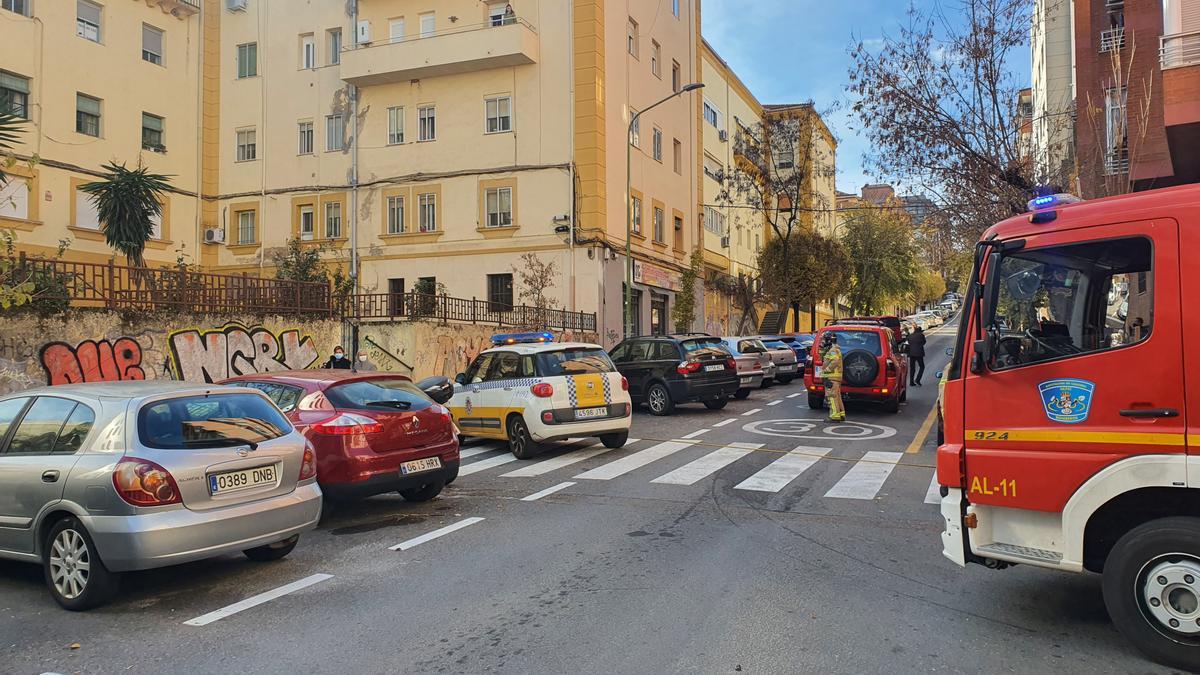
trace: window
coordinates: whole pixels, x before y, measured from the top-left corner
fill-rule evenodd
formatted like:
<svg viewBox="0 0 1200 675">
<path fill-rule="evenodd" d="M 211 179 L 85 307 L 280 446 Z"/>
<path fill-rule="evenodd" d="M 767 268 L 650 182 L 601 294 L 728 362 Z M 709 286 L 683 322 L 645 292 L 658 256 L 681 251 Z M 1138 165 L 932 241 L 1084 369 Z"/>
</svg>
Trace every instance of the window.
<svg viewBox="0 0 1200 675">
<path fill-rule="evenodd" d="M 405 282 L 404 278 L 388 278 L 388 306 L 389 316 L 400 316 L 404 314 L 405 295 Z"/>
<path fill-rule="evenodd" d="M 29 0 L 0 0 L 0 9 L 2 9 L 25 16 L 29 16 L 29 8 L 30 4 Z"/>
<path fill-rule="evenodd" d="M 1109 175 L 1126 172 L 1129 165 L 1127 135 L 1127 87 L 1106 89 L 1105 101 L 1106 138 L 1105 159 L 1105 173 Z"/>
<path fill-rule="evenodd" d="M 511 4 L 501 2 L 489 5 L 489 22 L 492 27 L 496 27 L 515 23 L 516 19 L 515 13 L 512 12 Z"/>
<path fill-rule="evenodd" d="M 656 41 L 652 41 L 651 66 L 652 74 L 661 79 L 661 45 Z"/>
<path fill-rule="evenodd" d="M 725 236 L 726 232 L 725 227 L 726 219 L 725 215 L 711 207 L 704 207 L 704 229 L 718 236 Z"/>
<path fill-rule="evenodd" d="M 422 14 L 419 16 L 420 26 L 420 38 L 426 38 L 434 36 L 436 29 L 436 21 L 435 14 L 431 12 Z"/>
<path fill-rule="evenodd" d="M 511 131 L 512 126 L 511 109 L 511 97 L 487 98 L 485 103 L 486 113 L 486 133 L 499 133 Z"/>
<path fill-rule="evenodd" d="M 252 161 L 256 159 L 256 129 L 250 128 L 236 131 L 236 157 L 237 161 Z"/>
<path fill-rule="evenodd" d="M 512 188 L 498 188 L 485 190 L 486 228 L 508 227 L 512 225 Z"/>
<path fill-rule="evenodd" d="M 651 335 L 666 335 L 668 314 L 667 310 L 668 304 L 668 297 L 657 293 L 651 293 L 651 304 L 650 327 Z M 658 361 L 668 357 L 667 354 L 672 355 L 668 358 L 675 359 L 679 357 L 677 349 L 672 343 L 658 343 L 654 355 Z"/>
<path fill-rule="evenodd" d="M 338 239 L 342 237 L 342 204 L 339 202 L 330 202 L 325 205 L 325 236 L 329 239 Z"/>
<path fill-rule="evenodd" d="M 623 307 L 632 307 L 632 330 L 631 335 L 642 335 L 642 316 L 641 312 L 642 302 L 642 291 L 635 288 L 630 294 L 632 300 L 628 304 L 624 304 L 625 292 L 624 284 L 622 291 Z M 647 354 L 648 343 L 635 343 L 633 348 L 634 352 L 632 360 L 637 361 L 641 361 L 646 360 Z"/>
<path fill-rule="evenodd" d="M 298 123 L 298 155 L 311 155 L 314 151 L 314 126 L 312 121 L 304 121 Z"/>
<path fill-rule="evenodd" d="M 636 58 L 638 57 L 638 46 L 639 42 L 638 23 L 629 17 L 627 28 L 627 47 L 628 53 Z"/>
<path fill-rule="evenodd" d="M 513 276 L 510 272 L 503 274 L 487 274 L 487 296 L 489 304 L 489 312 L 511 311 L 513 304 Z"/>
<path fill-rule="evenodd" d="M 674 248 L 682 252 L 683 246 L 683 217 L 674 217 Z"/>
<path fill-rule="evenodd" d="M 389 38 L 390 42 L 397 42 L 405 40 L 405 19 L 402 17 L 398 17 L 389 20 Z"/>
<path fill-rule="evenodd" d="M 314 211 L 312 205 L 300 206 L 299 215 L 299 236 L 302 241 L 312 241 L 315 237 L 315 226 Z"/>
<path fill-rule="evenodd" d="M 640 148 L 640 118 L 637 112 L 630 107 L 631 122 L 630 129 L 630 137 L 629 141 L 632 146 Z"/>
<path fill-rule="evenodd" d="M 8 113 L 28 120 L 29 79 L 6 71 L 0 71 L 0 113 Z"/>
<path fill-rule="evenodd" d="M 147 24 L 143 24 L 142 29 L 142 59 L 151 63 L 158 65 L 163 65 L 163 31 Z"/>
<path fill-rule="evenodd" d="M 641 227 L 642 221 L 642 202 L 641 198 L 634 196 L 632 199 L 632 230 L 634 234 L 640 234 L 642 229 Z"/>
<path fill-rule="evenodd" d="M 341 28 L 328 29 L 326 33 L 326 38 L 328 54 L 328 63 L 335 65 L 340 63 L 340 54 L 342 50 L 342 32 Z"/>
<path fill-rule="evenodd" d="M 101 42 L 101 17 L 102 9 L 99 5 L 83 0 L 77 0 L 77 13 L 76 30 L 78 36 L 96 42 Z"/>
<path fill-rule="evenodd" d="M 654 240 L 661 243 L 665 243 L 665 215 L 662 208 L 655 207 L 653 210 L 653 228 Z"/>
<path fill-rule="evenodd" d="M 487 352 L 479 355 L 468 367 L 464 374 L 466 382 L 471 383 L 478 383 L 483 382 L 489 370 L 496 352 Z"/>
<path fill-rule="evenodd" d="M 721 163 L 710 155 L 705 152 L 703 168 L 705 175 L 719 182 L 723 179 L 723 167 Z"/>
<path fill-rule="evenodd" d="M 989 320 L 998 334 L 990 365 L 994 369 L 1002 369 L 1086 354 L 1138 343 L 1149 338 L 1153 325 L 1153 249 L 1148 238 L 1133 237 L 1017 251 L 1003 258 L 998 270 L 996 287 L 990 289 L 996 299 L 994 314 Z"/>
<path fill-rule="evenodd" d="M 47 396 L 42 396 L 35 399 L 24 415 L 11 437 L 7 451 L 10 455 L 21 454 L 50 455 L 54 449 L 61 430 L 77 405 L 75 401 Z"/>
<path fill-rule="evenodd" d="M 76 190 L 75 195 L 76 210 L 74 227 L 99 231 L 100 227 L 98 208 L 96 203 L 94 197 L 90 194 L 81 190 Z"/>
<path fill-rule="evenodd" d="M 287 413 L 294 410 L 305 392 L 301 388 L 265 382 L 239 382 L 240 385 L 262 391 L 283 412 Z"/>
<path fill-rule="evenodd" d="M 554 351 L 542 351 L 534 355 L 536 366 L 536 375 L 540 377 L 551 377 L 578 374 L 609 373 L 616 372 L 616 368 L 604 349 L 584 347 L 572 347 Z"/>
<path fill-rule="evenodd" d="M 653 128 L 652 145 L 653 158 L 661 163 L 663 160 L 663 134 L 661 130 L 657 128 Z"/>
<path fill-rule="evenodd" d="M 238 228 L 236 241 L 239 245 L 252 244 L 256 242 L 256 211 L 242 211 L 237 213 L 237 218 Z"/>
<path fill-rule="evenodd" d="M 720 110 L 705 97 L 703 104 L 703 116 L 704 120 L 715 128 L 720 128 Z"/>
<path fill-rule="evenodd" d="M 277 438 L 291 432 L 292 427 L 280 411 L 261 395 L 248 393 L 231 393 L 203 396 L 179 397 L 147 404 L 138 413 L 138 435 L 141 442 L 149 448 L 181 449 L 228 447 L 234 443 L 260 443 Z"/>
<path fill-rule="evenodd" d="M 681 66 L 677 61 L 673 61 L 672 67 L 671 84 L 673 92 L 679 92 L 682 86 L 681 79 Z"/>
<path fill-rule="evenodd" d="M 404 107 L 390 107 L 388 110 L 388 143 L 393 145 L 404 143 Z"/>
<path fill-rule="evenodd" d="M 344 127 L 345 123 L 344 118 L 340 115 L 331 115 L 326 117 L 326 151 L 329 152 L 342 150 L 344 146 Z"/>
<path fill-rule="evenodd" d="M 683 155 L 682 148 L 682 142 L 678 139 L 673 139 L 673 165 L 674 171 L 678 174 L 682 174 Z"/>
<path fill-rule="evenodd" d="M 59 433 L 51 454 L 75 454 L 80 448 L 93 427 L 95 419 L 94 412 L 87 406 L 83 404 L 78 404 L 66 421 Z"/>
<path fill-rule="evenodd" d="M 312 69 L 316 68 L 316 50 L 315 39 L 312 34 L 300 35 L 300 69 Z"/>
<path fill-rule="evenodd" d="M 437 232 L 436 193 L 425 193 L 418 196 L 419 231 L 424 233 Z"/>
<path fill-rule="evenodd" d="M 675 18 L 680 18 L 680 0 L 672 0 L 672 13 Z"/>
<path fill-rule="evenodd" d="M 401 234 L 405 232 L 405 198 L 402 196 L 393 196 L 387 198 L 387 234 Z"/>
<path fill-rule="evenodd" d="M 148 113 L 142 113 L 142 148 L 160 152 L 165 152 L 164 137 L 164 118 Z"/>
<path fill-rule="evenodd" d="M 237 76 L 239 79 L 257 76 L 257 43 L 245 43 L 237 46 Z"/>
<path fill-rule="evenodd" d="M 420 411 L 433 405 L 432 401 L 409 380 L 397 377 L 396 379 L 380 379 L 355 381 L 333 386 L 326 390 L 327 396 L 335 408 L 342 409 L 375 410 L 379 412 L 394 412 L 399 409 L 407 411 Z"/>
<path fill-rule="evenodd" d="M 8 174 L 6 183 L 0 184 L 0 218 L 29 219 L 29 186 L 26 179 Z"/>
<path fill-rule="evenodd" d="M 432 141 L 436 139 L 436 108 L 432 106 L 418 108 L 418 119 L 419 123 L 418 136 L 418 141 Z"/>
<path fill-rule="evenodd" d="M 76 132 L 90 136 L 99 137 L 101 132 L 101 100 L 77 93 Z"/>
<path fill-rule="evenodd" d="M 156 240 L 162 240 L 162 210 L 157 214 L 151 214 L 149 219 L 151 226 L 151 234 L 150 238 Z"/>
</svg>

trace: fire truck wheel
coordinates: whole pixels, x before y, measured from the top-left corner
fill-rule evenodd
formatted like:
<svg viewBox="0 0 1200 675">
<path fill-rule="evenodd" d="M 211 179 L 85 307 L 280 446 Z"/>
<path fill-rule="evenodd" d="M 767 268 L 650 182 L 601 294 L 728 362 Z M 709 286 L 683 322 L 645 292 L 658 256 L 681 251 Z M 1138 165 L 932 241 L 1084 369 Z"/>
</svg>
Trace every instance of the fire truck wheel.
<svg viewBox="0 0 1200 675">
<path fill-rule="evenodd" d="M 1103 596 L 1110 615 L 1117 629 L 1138 648 L 1160 664 L 1190 672 L 1200 671 L 1200 517 L 1171 517 L 1155 520 L 1138 526 L 1121 537 L 1106 559 L 1103 575 Z"/>
</svg>

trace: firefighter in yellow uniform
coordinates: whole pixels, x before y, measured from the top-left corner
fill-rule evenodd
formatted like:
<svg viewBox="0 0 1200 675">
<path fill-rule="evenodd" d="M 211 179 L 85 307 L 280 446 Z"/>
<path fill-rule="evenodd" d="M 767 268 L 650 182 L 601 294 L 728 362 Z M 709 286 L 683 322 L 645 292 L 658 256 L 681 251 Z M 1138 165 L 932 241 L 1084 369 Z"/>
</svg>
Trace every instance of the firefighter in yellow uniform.
<svg viewBox="0 0 1200 675">
<path fill-rule="evenodd" d="M 841 394 L 842 370 L 842 355 L 835 336 L 832 332 L 827 332 L 822 338 L 821 344 L 822 356 L 822 366 L 821 373 L 826 389 L 826 395 L 829 405 L 829 421 L 845 421 L 845 412 Z"/>
</svg>

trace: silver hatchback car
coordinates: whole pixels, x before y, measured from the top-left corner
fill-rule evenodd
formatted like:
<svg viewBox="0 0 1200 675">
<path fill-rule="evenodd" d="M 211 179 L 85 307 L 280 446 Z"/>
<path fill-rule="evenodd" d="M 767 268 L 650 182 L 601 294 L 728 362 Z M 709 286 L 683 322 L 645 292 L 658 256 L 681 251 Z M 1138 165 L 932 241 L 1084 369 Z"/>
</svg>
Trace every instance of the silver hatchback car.
<svg viewBox="0 0 1200 675">
<path fill-rule="evenodd" d="M 49 591 L 62 607 L 78 611 L 104 603 L 116 593 L 120 572 L 160 567 L 241 551 L 253 561 L 280 560 L 294 548 L 300 534 L 316 527 L 322 509 L 322 494 L 316 482 L 315 452 L 263 393 L 248 388 L 157 382 L 125 382 L 53 386 L 0 397 L 0 557 L 42 563 Z"/>
</svg>

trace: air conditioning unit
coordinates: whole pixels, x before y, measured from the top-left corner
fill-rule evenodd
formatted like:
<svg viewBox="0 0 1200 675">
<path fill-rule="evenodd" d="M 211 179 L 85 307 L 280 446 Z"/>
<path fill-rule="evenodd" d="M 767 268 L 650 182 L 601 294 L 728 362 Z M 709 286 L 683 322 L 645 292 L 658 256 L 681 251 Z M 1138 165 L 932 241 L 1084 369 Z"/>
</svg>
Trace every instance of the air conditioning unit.
<svg viewBox="0 0 1200 675">
<path fill-rule="evenodd" d="M 730 248 L 730 237 L 727 235 L 721 237 L 721 244 L 720 244 L 722 248 Z"/>
<path fill-rule="evenodd" d="M 365 20 L 360 20 L 357 25 L 356 40 L 358 44 L 366 44 L 371 42 L 371 25 L 369 21 Z"/>
<path fill-rule="evenodd" d="M 728 130 L 719 130 L 719 139 L 722 143 L 728 141 Z"/>
<path fill-rule="evenodd" d="M 226 0 L 226 8 L 230 11 L 246 11 L 248 0 Z"/>
<path fill-rule="evenodd" d="M 220 228 L 206 228 L 204 231 L 204 243 L 209 244 L 219 244 L 225 242 L 225 231 Z"/>
</svg>

